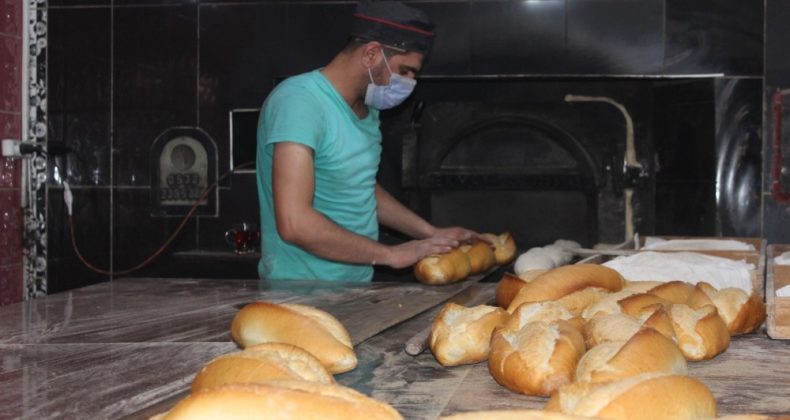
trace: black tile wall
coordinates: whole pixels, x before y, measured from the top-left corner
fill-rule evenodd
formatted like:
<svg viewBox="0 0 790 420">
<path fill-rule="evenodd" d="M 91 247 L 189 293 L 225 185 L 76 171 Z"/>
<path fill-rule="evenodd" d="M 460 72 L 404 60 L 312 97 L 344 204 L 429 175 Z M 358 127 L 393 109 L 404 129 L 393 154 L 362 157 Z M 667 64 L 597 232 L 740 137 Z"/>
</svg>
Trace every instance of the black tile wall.
<svg viewBox="0 0 790 420">
<path fill-rule="evenodd" d="M 110 129 L 111 73 L 110 38 L 111 12 L 109 8 L 77 8 L 73 9 L 52 9 L 48 15 L 49 33 L 48 55 L 49 64 L 48 81 L 48 142 L 52 155 L 60 145 L 67 147 L 71 151 L 61 148 L 66 155 L 59 159 L 59 178 L 64 176 L 71 185 L 95 185 L 108 186 L 110 182 Z M 55 166 L 51 164 L 50 171 L 54 176 Z"/>
<path fill-rule="evenodd" d="M 425 75 L 440 75 L 470 74 L 472 70 L 471 63 L 471 10 L 473 2 L 446 2 L 444 3 L 422 3 L 415 5 L 428 14 L 435 25 L 435 37 L 432 51 L 426 60 L 421 73 Z"/>
<path fill-rule="evenodd" d="M 355 4 L 306 4 L 292 3 L 288 5 L 287 32 L 285 39 L 270 36 L 269 39 L 287 43 L 287 66 L 286 70 L 288 74 L 296 74 L 308 71 L 326 65 L 344 46 L 348 38 L 348 34 L 352 21 Z"/>
<path fill-rule="evenodd" d="M 49 191 L 47 246 L 49 250 L 47 277 L 48 281 L 48 291 L 52 293 L 107 280 L 108 276 L 93 272 L 80 262 L 72 246 L 70 228 L 64 203 L 62 198 L 63 188 L 53 187 Z M 74 197 L 73 214 L 76 242 L 80 253 L 89 264 L 101 269 L 110 269 L 110 188 L 74 188 L 72 192 Z"/>
<path fill-rule="evenodd" d="M 259 108 L 273 86 L 276 78 L 286 76 L 288 49 L 283 46 L 287 43 L 287 10 L 285 4 L 254 5 L 250 4 L 212 5 L 200 7 L 200 80 L 199 95 L 200 125 L 219 145 L 219 173 L 223 175 L 229 168 L 229 110 L 236 108 Z"/>
<path fill-rule="evenodd" d="M 641 1 L 617 0 L 567 0 L 567 47 L 568 73 L 579 74 L 653 74 L 660 73 L 663 48 L 663 0 L 645 0 Z"/>
<path fill-rule="evenodd" d="M 247 223 L 259 224 L 259 208 L 256 185 L 256 174 L 250 173 L 232 175 L 230 188 L 221 188 L 220 193 L 220 213 L 218 218 L 203 217 L 199 219 L 199 232 L 197 248 L 202 250 L 223 251 L 231 251 L 232 249 L 224 240 L 225 232 L 230 229 L 234 224 Z"/>
<path fill-rule="evenodd" d="M 765 44 L 765 75 L 766 83 L 786 88 L 790 87 L 790 54 L 788 54 L 788 43 L 790 40 L 790 6 L 790 2 L 779 0 L 768 0 L 765 16 L 766 17 Z"/>
<path fill-rule="evenodd" d="M 177 229 L 182 220 L 182 217 L 150 217 L 150 192 L 148 188 L 114 188 L 113 193 L 113 251 L 114 264 L 116 271 L 125 270 L 135 266 L 144 260 L 160 248 Z M 197 244 L 196 220 L 192 218 L 185 225 L 183 229 L 173 242 L 167 249 L 162 258 L 166 259 L 168 254 L 179 251 L 194 250 Z"/>
<path fill-rule="evenodd" d="M 664 66 L 664 72 L 669 74 L 722 73 L 729 75 L 761 75 L 763 63 L 763 2 L 754 1 L 748 2 L 737 0 L 702 0 L 690 2 L 683 0 L 666 0 L 666 46 Z"/>
<path fill-rule="evenodd" d="M 471 7 L 471 65 L 473 74 L 534 74 L 567 73 L 565 62 L 565 0 L 547 0 L 534 2 L 527 1 L 521 2 L 472 2 Z"/>
<path fill-rule="evenodd" d="M 153 141 L 168 128 L 176 126 L 193 126 L 197 124 L 197 5 L 183 5 L 179 6 L 115 8 L 113 28 L 114 46 L 113 98 L 114 102 L 113 150 L 115 186 L 141 186 L 150 185 L 150 176 L 148 168 L 148 153 Z"/>
</svg>

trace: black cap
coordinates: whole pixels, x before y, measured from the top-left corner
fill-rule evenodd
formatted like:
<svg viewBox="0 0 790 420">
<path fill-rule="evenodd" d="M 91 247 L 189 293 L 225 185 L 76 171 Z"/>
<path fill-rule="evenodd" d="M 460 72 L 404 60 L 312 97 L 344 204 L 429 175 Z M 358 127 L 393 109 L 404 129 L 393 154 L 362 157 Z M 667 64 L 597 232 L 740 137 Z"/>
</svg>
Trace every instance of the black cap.
<svg viewBox="0 0 790 420">
<path fill-rule="evenodd" d="M 430 51 L 434 37 L 433 30 L 434 26 L 430 21 L 426 13 L 396 1 L 361 1 L 358 6 L 354 18 L 351 35 L 364 40 L 375 41 L 400 49 L 426 54 Z"/>
</svg>

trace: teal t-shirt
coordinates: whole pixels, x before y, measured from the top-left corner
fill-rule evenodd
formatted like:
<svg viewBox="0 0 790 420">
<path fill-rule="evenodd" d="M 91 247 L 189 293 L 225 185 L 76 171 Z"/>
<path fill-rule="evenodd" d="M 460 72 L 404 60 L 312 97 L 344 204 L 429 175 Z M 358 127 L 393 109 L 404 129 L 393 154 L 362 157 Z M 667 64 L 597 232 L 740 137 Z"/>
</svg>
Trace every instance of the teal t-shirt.
<svg viewBox="0 0 790 420">
<path fill-rule="evenodd" d="M 370 108 L 366 118 L 360 119 L 319 69 L 287 79 L 278 85 L 265 101 L 259 118 L 257 136 L 257 184 L 260 206 L 262 241 L 258 271 L 260 278 L 274 281 L 291 280 L 370 281 L 374 270 L 370 265 L 347 264 L 323 259 L 281 239 L 277 231 L 274 211 L 271 178 L 274 143 L 293 142 L 309 146 L 314 151 L 315 185 L 313 207 L 341 227 L 374 240 L 378 240 L 378 224 L 376 210 L 375 185 L 382 147 L 378 110 Z"/>
</svg>

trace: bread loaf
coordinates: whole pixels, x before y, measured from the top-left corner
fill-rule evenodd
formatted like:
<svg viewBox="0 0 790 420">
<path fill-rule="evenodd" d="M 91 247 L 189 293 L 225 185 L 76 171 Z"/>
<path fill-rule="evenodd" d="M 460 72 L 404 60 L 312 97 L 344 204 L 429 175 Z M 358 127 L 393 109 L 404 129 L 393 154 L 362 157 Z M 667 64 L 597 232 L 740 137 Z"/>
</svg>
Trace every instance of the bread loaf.
<svg viewBox="0 0 790 420">
<path fill-rule="evenodd" d="M 191 393 L 210 387 L 231 383 L 241 383 L 262 382 L 272 380 L 302 380 L 326 383 L 334 383 L 333 377 L 320 362 L 313 355 L 298 347 L 283 343 L 265 343 L 247 347 L 244 351 L 235 352 L 217 357 L 208 363 L 198 372 L 191 385 Z"/>
<path fill-rule="evenodd" d="M 626 341 L 613 341 L 601 344 L 587 351 L 580 359 L 576 373 L 576 381 L 597 383 L 614 381 L 649 372 L 663 372 L 682 375 L 688 374 L 687 361 L 675 343 L 652 328 L 642 328 Z"/>
<path fill-rule="evenodd" d="M 716 307 L 719 315 L 725 323 L 731 335 L 745 334 L 754 331 L 762 324 L 766 317 L 766 309 L 760 297 L 753 293 L 749 295 L 741 289 L 735 288 L 728 288 L 717 290 L 706 282 L 699 282 L 688 300 L 688 305 L 695 309 L 710 304 Z"/>
<path fill-rule="evenodd" d="M 520 304 L 528 302 L 536 302 L 550 300 L 557 300 L 572 293 L 588 288 L 594 287 L 606 290 L 610 292 L 618 291 L 622 288 L 624 281 L 621 275 L 614 270 L 597 264 L 577 264 L 555 268 L 539 276 L 523 286 L 508 307 L 508 312 L 513 312 Z"/>
<path fill-rule="evenodd" d="M 638 293 L 619 300 L 618 303 L 621 312 L 628 315 L 637 317 L 644 313 L 651 313 L 658 309 L 658 308 L 670 306 L 672 302 L 648 293 Z"/>
<path fill-rule="evenodd" d="M 476 274 L 485 272 L 496 265 L 496 260 L 494 252 L 491 245 L 483 241 L 478 241 L 471 245 L 462 245 L 460 248 L 467 256 L 470 262 L 471 274 Z"/>
<path fill-rule="evenodd" d="M 516 250 L 516 245 L 512 236 L 509 232 L 506 232 L 498 235 L 489 233 L 484 233 L 483 236 L 488 240 L 489 240 L 494 247 L 495 258 L 498 265 L 506 264 L 510 262 L 515 258 Z"/>
<path fill-rule="evenodd" d="M 623 290 L 606 295 L 583 310 L 581 315 L 583 319 L 589 320 L 595 317 L 599 316 L 622 313 L 622 309 L 619 303 L 622 299 L 639 293 L 632 289 L 630 290 Z"/>
<path fill-rule="evenodd" d="M 492 306 L 482 305 L 469 308 L 451 302 L 445 305 L 433 321 L 429 338 L 429 345 L 437 361 L 444 366 L 453 366 L 481 362 L 488 358 L 491 336 L 494 328 L 500 326 L 505 322 L 509 315 L 504 309 Z"/>
<path fill-rule="evenodd" d="M 585 420 L 587 418 L 540 410 L 515 409 L 511 410 L 500 410 L 468 412 L 441 417 L 440 420 Z"/>
<path fill-rule="evenodd" d="M 691 420 L 716 417 L 716 403 L 711 393 L 706 386 L 696 379 L 687 376 L 662 373 L 647 373 L 608 383 L 598 384 L 579 382 L 563 387 L 553 394 L 544 409 L 581 416 L 620 420 L 652 420 L 656 419 Z"/>
<path fill-rule="evenodd" d="M 420 260 L 414 267 L 414 275 L 419 282 L 427 284 L 446 284 L 456 282 L 464 279 L 471 274 L 471 264 L 468 256 L 461 249 L 457 248 L 447 253 L 429 256 Z"/>
<path fill-rule="evenodd" d="M 730 340 L 730 335 L 724 322 L 718 314 L 714 305 L 706 305 L 696 310 L 684 304 L 673 304 L 670 308 L 670 315 L 678 344 L 686 359 L 695 361 L 711 359 L 722 352 L 728 347 Z"/>
<path fill-rule="evenodd" d="M 558 321 L 553 323 L 539 322 L 531 322 L 518 329 L 513 328 L 514 324 L 506 325 L 495 331 L 492 337 L 489 359 L 489 371 L 497 382 L 512 391 L 524 394 L 547 396 L 561 385 L 571 383 L 579 357 L 585 352 L 583 339 L 577 328 L 566 321 Z"/>
<path fill-rule="evenodd" d="M 496 294 L 496 301 L 497 305 L 504 308 L 508 307 L 517 293 L 523 286 L 548 270 L 542 269 L 536 270 L 526 271 L 516 275 L 509 273 L 505 273 L 497 285 Z"/>
<path fill-rule="evenodd" d="M 670 281 L 656 286 L 645 292 L 661 298 L 672 303 L 686 303 L 686 302 L 694 291 L 695 290 L 695 286 L 689 283 L 681 281 Z"/>
<path fill-rule="evenodd" d="M 189 395 L 161 418 L 168 420 L 251 420 L 264 419 L 279 420 L 302 419 L 341 420 L 402 419 L 399 413 L 389 405 L 375 400 L 349 388 L 335 384 L 325 384 L 303 381 L 272 381 L 264 383 L 244 384 L 229 384 L 203 390 Z"/>
<path fill-rule="evenodd" d="M 605 289 L 597 287 L 586 287 L 586 288 L 573 292 L 556 300 L 559 303 L 566 307 L 572 313 L 576 316 L 578 316 L 588 307 L 609 294 L 609 291 Z"/>
<path fill-rule="evenodd" d="M 276 342 L 291 344 L 302 348 L 312 354 L 332 373 L 342 373 L 353 369 L 358 363 L 348 333 L 342 324 L 329 313 L 312 307 L 296 304 L 278 304 L 267 302 L 256 302 L 247 305 L 240 310 L 234 318 L 231 325 L 231 337 L 243 347 L 261 343 Z"/>
<path fill-rule="evenodd" d="M 601 315 L 594 317 L 585 324 L 583 328 L 584 337 L 588 348 L 594 347 L 600 344 L 612 341 L 626 341 L 643 328 L 652 328 L 659 332 L 674 343 L 676 339 L 672 322 L 667 312 L 662 308 L 655 311 L 651 314 L 645 314 L 641 317 L 637 318 L 621 313 L 617 313 L 606 315 Z"/>
</svg>

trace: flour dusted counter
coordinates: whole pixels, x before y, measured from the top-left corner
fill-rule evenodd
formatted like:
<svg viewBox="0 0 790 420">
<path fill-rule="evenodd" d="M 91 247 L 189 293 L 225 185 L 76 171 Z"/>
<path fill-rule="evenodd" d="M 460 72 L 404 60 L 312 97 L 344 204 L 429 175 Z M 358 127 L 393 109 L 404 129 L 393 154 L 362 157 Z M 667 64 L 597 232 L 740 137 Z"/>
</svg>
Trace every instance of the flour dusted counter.
<svg viewBox="0 0 790 420">
<path fill-rule="evenodd" d="M 431 418 L 462 411 L 507 408 L 541 408 L 547 399 L 515 394 L 498 385 L 489 374 L 485 363 L 444 369 L 428 352 L 414 358 L 403 353 L 403 344 L 429 323 L 442 302 L 459 292 L 489 293 L 492 298 L 495 284 L 467 282 L 439 288 L 412 283 L 375 283 L 364 285 L 329 285 L 305 282 L 288 289 L 258 290 L 258 281 L 181 279 L 123 279 L 0 308 L 0 418 L 143 418 L 172 406 L 187 390 L 193 376 L 203 364 L 217 355 L 237 350 L 229 335 L 230 320 L 244 304 L 261 299 L 312 305 L 334 314 L 348 329 L 360 360 L 357 369 L 336 377 L 338 382 L 391 404 L 406 418 Z M 690 363 L 690 374 L 704 382 L 715 395 L 720 414 L 759 413 L 771 414 L 790 413 L 790 341 L 773 341 L 761 332 L 733 338 L 728 350 L 711 361 Z"/>
</svg>

